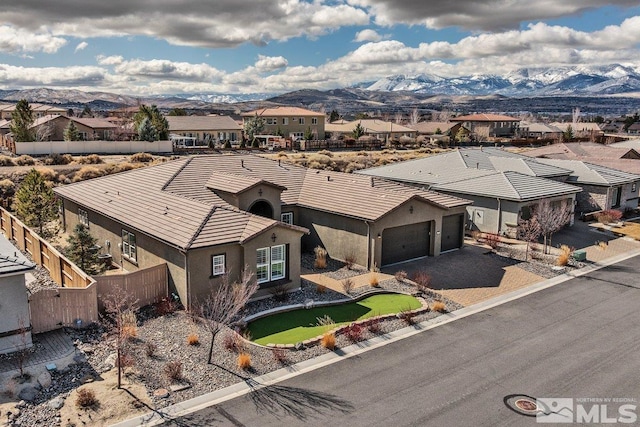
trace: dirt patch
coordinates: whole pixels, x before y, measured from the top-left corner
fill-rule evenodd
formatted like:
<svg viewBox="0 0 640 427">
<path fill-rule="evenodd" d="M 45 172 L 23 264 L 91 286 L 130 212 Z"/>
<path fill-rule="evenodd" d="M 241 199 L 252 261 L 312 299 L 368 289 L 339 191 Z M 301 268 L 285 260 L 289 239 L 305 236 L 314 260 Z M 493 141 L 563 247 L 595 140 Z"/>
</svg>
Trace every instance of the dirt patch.
<svg viewBox="0 0 640 427">
<path fill-rule="evenodd" d="M 81 426 L 85 425 L 98 426 L 106 426 L 149 412 L 151 403 L 144 386 L 133 382 L 123 377 L 123 389 L 117 389 L 117 369 L 112 369 L 94 381 L 81 386 L 71 392 L 65 401 L 64 405 L 60 410 L 60 416 L 63 426 Z M 97 403 L 93 406 L 88 408 L 80 408 L 76 406 L 76 400 L 80 389 L 91 389 L 95 394 Z"/>
</svg>

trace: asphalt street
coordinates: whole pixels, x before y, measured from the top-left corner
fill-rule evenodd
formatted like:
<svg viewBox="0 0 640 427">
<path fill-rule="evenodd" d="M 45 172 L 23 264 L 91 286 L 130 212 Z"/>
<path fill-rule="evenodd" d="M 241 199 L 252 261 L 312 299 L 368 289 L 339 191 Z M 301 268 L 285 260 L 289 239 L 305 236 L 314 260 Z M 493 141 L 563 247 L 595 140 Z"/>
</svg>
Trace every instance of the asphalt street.
<svg viewBox="0 0 640 427">
<path fill-rule="evenodd" d="M 171 421 L 168 425 L 191 426 L 457 426 L 517 426 L 538 425 L 535 418 L 510 409 L 514 396 L 580 398 L 630 398 L 640 402 L 640 274 L 639 256 L 510 302 L 293 378 Z"/>
</svg>

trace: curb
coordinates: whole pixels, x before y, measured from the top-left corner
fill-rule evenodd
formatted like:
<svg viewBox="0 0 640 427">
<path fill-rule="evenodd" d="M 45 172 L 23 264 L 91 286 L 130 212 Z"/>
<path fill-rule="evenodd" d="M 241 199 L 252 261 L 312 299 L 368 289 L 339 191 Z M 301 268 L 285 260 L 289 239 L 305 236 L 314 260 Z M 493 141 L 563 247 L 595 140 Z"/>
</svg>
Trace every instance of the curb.
<svg viewBox="0 0 640 427">
<path fill-rule="evenodd" d="M 407 327 L 342 348 L 337 352 L 333 352 L 300 362 L 228 387 L 205 394 L 140 416 L 111 425 L 113 427 L 154 426 L 175 418 L 189 414 L 244 395 L 256 390 L 340 361 L 412 336 L 426 331 L 495 307 L 554 286 L 572 279 L 601 269 L 633 257 L 640 255 L 640 249 L 636 249 L 611 257 L 576 271 L 560 275 L 529 286 L 437 317 L 412 326 Z"/>
</svg>

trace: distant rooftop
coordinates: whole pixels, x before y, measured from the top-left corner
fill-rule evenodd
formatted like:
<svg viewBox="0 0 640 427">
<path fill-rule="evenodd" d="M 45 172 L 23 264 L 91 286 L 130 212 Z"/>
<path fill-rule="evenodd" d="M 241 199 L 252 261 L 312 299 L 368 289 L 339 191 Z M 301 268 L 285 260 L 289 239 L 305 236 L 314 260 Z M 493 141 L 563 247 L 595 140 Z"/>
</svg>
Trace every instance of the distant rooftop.
<svg viewBox="0 0 640 427">
<path fill-rule="evenodd" d="M 35 264 L 28 260 L 4 235 L 0 234 L 0 275 L 30 270 L 34 268 Z"/>
</svg>

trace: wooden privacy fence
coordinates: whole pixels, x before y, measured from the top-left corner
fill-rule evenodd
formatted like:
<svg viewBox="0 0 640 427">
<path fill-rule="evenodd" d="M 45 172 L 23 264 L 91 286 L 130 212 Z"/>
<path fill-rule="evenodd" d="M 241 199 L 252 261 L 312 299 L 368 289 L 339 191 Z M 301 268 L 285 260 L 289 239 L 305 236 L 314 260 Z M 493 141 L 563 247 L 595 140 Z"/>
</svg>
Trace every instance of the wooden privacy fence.
<svg viewBox="0 0 640 427">
<path fill-rule="evenodd" d="M 36 264 L 45 268 L 54 282 L 60 286 L 59 288 L 41 290 L 29 296 L 32 331 L 36 333 L 49 331 L 65 326 L 84 326 L 99 321 L 99 312 L 104 308 L 101 299 L 115 292 L 118 287 L 128 293 L 141 306 L 157 302 L 162 298 L 168 296 L 168 278 L 167 265 L 163 264 L 127 274 L 91 277 L 87 274 L 5 209 L 0 207 L 0 229 L 8 239 L 13 240 L 18 248 L 29 253 Z"/>
<path fill-rule="evenodd" d="M 130 295 L 133 300 L 137 300 L 137 306 L 140 307 L 158 302 L 162 298 L 168 296 L 168 288 L 167 265 L 163 264 L 126 274 L 103 276 L 94 276 L 97 283 L 98 305 L 100 312 L 104 311 L 103 299 L 114 293 L 118 288 Z"/>
</svg>

